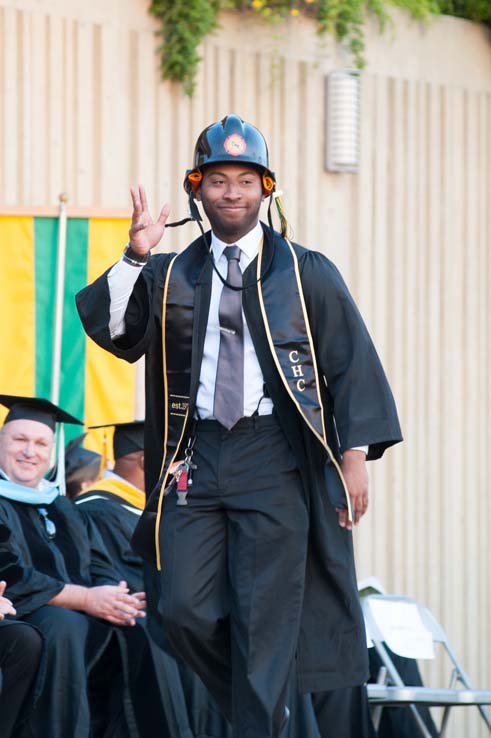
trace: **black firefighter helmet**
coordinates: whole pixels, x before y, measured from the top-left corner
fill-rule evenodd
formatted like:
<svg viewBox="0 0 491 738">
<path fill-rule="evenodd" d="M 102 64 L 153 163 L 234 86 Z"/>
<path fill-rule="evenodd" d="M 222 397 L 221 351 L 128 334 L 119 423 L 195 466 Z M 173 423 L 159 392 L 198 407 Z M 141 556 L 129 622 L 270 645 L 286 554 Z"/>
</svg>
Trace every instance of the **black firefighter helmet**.
<svg viewBox="0 0 491 738">
<path fill-rule="evenodd" d="M 266 196 L 271 195 L 275 187 L 275 176 L 269 167 L 269 159 L 267 146 L 264 136 L 255 126 L 242 120 L 239 116 L 231 114 L 221 120 L 210 125 L 201 132 L 196 143 L 194 153 L 194 165 L 192 169 L 187 170 L 184 182 L 184 188 L 188 194 L 195 193 L 199 187 L 202 177 L 202 168 L 213 163 L 223 162 L 232 163 L 243 162 L 258 169 L 262 177 L 263 191 Z"/>
</svg>

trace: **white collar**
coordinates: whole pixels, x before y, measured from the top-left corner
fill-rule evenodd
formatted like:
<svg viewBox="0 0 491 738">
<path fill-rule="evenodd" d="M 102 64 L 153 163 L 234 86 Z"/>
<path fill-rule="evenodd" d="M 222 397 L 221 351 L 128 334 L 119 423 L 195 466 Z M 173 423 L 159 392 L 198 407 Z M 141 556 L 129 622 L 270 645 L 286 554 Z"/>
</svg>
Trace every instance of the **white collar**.
<svg viewBox="0 0 491 738">
<path fill-rule="evenodd" d="M 255 227 L 239 240 L 233 243 L 236 245 L 244 252 L 250 262 L 257 256 L 262 237 L 263 237 L 263 230 L 259 220 Z M 226 247 L 232 245 L 221 240 L 212 231 L 211 242 L 215 264 L 220 259 Z"/>
</svg>

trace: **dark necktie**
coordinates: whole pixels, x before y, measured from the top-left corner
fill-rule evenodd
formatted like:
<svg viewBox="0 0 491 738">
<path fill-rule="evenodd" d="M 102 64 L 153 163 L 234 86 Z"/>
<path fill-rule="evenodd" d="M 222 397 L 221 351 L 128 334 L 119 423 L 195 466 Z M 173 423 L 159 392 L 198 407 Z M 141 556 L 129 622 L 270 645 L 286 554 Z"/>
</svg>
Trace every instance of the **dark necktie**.
<svg viewBox="0 0 491 738">
<path fill-rule="evenodd" d="M 233 290 L 225 284 L 221 294 L 219 306 L 220 341 L 214 400 L 214 417 L 228 429 L 232 428 L 243 415 L 244 375 L 244 357 L 242 307 L 242 290 Z M 240 249 L 237 245 L 225 247 L 224 253 L 228 261 L 227 282 L 238 287 L 242 287 L 242 274 L 239 267 Z"/>
</svg>

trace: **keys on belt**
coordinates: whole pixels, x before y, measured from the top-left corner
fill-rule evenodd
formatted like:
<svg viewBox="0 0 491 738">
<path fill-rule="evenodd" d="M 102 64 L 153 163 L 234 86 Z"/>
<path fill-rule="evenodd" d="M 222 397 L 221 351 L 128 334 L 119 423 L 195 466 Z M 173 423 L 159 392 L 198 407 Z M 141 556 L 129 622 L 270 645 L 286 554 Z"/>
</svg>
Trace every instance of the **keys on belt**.
<svg viewBox="0 0 491 738">
<path fill-rule="evenodd" d="M 193 483 L 193 471 L 197 468 L 196 464 L 192 462 L 192 458 L 194 450 L 194 445 L 196 440 L 196 436 L 191 436 L 188 442 L 184 455 L 185 457 L 183 462 L 181 462 L 174 472 L 174 477 L 177 483 L 176 487 L 177 497 L 177 506 L 187 506 L 187 496 L 189 489 Z"/>
</svg>

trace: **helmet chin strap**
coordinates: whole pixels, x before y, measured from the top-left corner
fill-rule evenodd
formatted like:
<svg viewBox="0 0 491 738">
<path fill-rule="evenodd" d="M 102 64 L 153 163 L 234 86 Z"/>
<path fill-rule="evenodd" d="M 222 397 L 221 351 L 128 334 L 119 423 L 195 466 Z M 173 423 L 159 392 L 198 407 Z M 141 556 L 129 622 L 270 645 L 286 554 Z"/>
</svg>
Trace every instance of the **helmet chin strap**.
<svg viewBox="0 0 491 738">
<path fill-rule="evenodd" d="M 188 202 L 190 214 L 189 216 L 181 220 L 170 223 L 166 223 L 166 227 L 177 227 L 185 224 L 188 222 L 195 221 L 199 224 L 201 223 L 202 219 L 201 215 L 197 206 L 194 199 L 194 194 L 192 190 L 190 190 L 188 198 Z"/>
<path fill-rule="evenodd" d="M 273 251 L 259 278 L 240 287 L 230 284 L 227 280 L 223 278 L 217 268 L 210 248 L 207 241 L 205 231 L 202 224 L 202 218 L 197 205 L 194 199 L 194 193 L 190 190 L 189 197 L 189 205 L 190 215 L 182 220 L 166 224 L 166 227 L 177 227 L 192 221 L 196 222 L 200 230 L 202 238 L 202 242 L 206 256 L 211 260 L 213 268 L 222 283 L 231 289 L 237 291 L 241 291 L 255 285 L 266 277 L 271 268 L 273 257 Z M 272 232 L 274 231 L 271 215 L 271 205 L 273 197 L 273 193 L 270 194 L 270 202 L 268 208 L 268 222 Z"/>
</svg>

